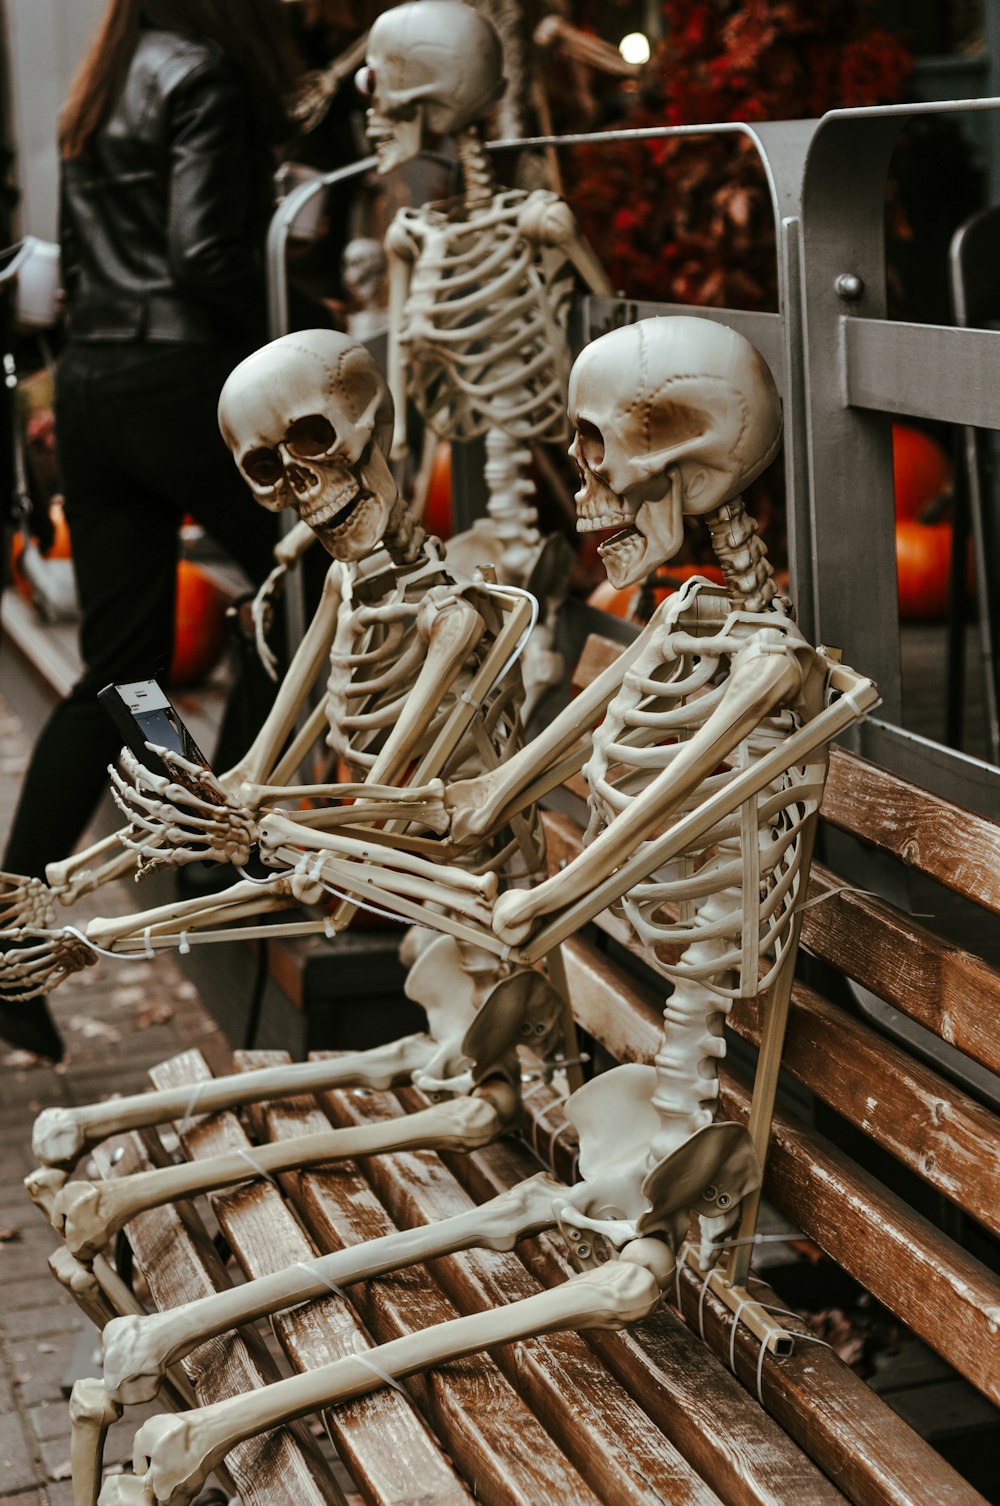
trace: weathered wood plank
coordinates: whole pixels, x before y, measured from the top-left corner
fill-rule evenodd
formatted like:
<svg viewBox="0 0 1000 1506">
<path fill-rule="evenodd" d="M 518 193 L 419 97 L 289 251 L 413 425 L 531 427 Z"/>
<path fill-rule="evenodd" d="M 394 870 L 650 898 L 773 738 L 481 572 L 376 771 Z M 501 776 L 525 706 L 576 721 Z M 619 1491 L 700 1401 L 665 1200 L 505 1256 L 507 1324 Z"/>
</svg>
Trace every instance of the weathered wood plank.
<svg viewBox="0 0 1000 1506">
<path fill-rule="evenodd" d="M 925 791 L 858 756 L 833 747 L 822 808 L 822 817 L 955 891 L 1000 915 L 1000 826 Z"/>
<path fill-rule="evenodd" d="M 418 1496 L 437 1506 L 457 1506 L 469 1496 L 420 1418 L 397 1391 L 384 1391 L 352 1401 L 325 1415 L 335 1447 L 373 1502 L 393 1506 Z M 213 1210 L 247 1277 L 260 1276 L 308 1258 L 315 1250 L 274 1184 L 260 1180 L 212 1198 Z M 368 1347 L 370 1342 L 349 1304 L 332 1295 L 275 1316 L 273 1328 L 293 1364 L 299 1369 L 314 1368 Z M 250 1142 L 234 1113 L 218 1113 L 178 1126 L 189 1159 L 251 1147 Z M 199 1080 L 209 1075 L 198 1052 L 188 1052 L 153 1070 L 158 1087 Z M 330 1126 L 320 1115 L 320 1128 Z"/>
<path fill-rule="evenodd" d="M 829 896 L 803 913 L 802 940 L 809 949 L 948 1042 L 996 1072 L 1000 1072 L 1000 1033 L 995 1025 L 1000 1013 L 1000 973 L 979 957 L 945 941 L 879 899 L 849 889 L 836 892 L 841 880 L 817 863 L 813 868 L 810 897 Z"/>
<path fill-rule="evenodd" d="M 588 1332 L 587 1341 L 690 1463 L 730 1506 L 748 1506 L 759 1501 L 781 1506 L 842 1502 L 842 1498 L 801 1451 L 740 1387 L 666 1306 L 651 1319 L 625 1334 Z M 532 1161 L 515 1141 L 505 1141 L 465 1157 L 448 1155 L 449 1164 L 474 1198 L 481 1201 L 532 1171 Z M 558 1284 L 571 1270 L 560 1239 L 547 1237 L 523 1242 L 517 1252 L 538 1280 L 547 1285 Z"/>
<path fill-rule="evenodd" d="M 813 1093 L 995 1233 L 1000 1235 L 1000 1155 L 989 1149 L 1000 1144 L 1000 1121 L 997 1116 L 871 1029 L 803 985 L 796 985 L 782 1066 Z M 740 1036 L 759 1046 L 765 1006 L 760 999 L 736 1001 L 728 1023 Z"/>
<path fill-rule="evenodd" d="M 659 1506 L 665 1499 L 678 1506 L 719 1506 L 719 1498 L 681 1456 L 595 1356 L 581 1336 L 552 1335 L 543 1342 L 522 1342 L 493 1351 L 493 1357 L 545 1428 L 607 1506 Z M 467 1210 L 474 1202 L 442 1167 L 429 1176 L 419 1157 L 374 1158 L 365 1166 L 369 1181 L 397 1224 L 413 1228 Z M 514 1254 L 471 1252 L 433 1262 L 433 1275 L 462 1313 L 480 1312 L 531 1296 L 541 1288 Z M 342 1095 L 330 1104 L 341 1124 L 361 1124 L 381 1117 L 379 1099 Z"/>
<path fill-rule="evenodd" d="M 765 1356 L 763 1400 L 776 1421 L 857 1506 L 983 1506 L 977 1493 L 830 1350 L 804 1341 L 789 1360 Z M 752 1445 L 754 1420 L 761 1415 L 756 1403 L 756 1370 L 760 1347 L 744 1327 L 737 1336 L 738 1375 L 751 1395 L 734 1408 L 727 1400 L 717 1405 L 718 1375 L 699 1340 L 667 1312 L 628 1335 L 588 1335 L 588 1340 L 724 1499 L 732 1488 L 726 1475 L 744 1464 L 744 1454 L 733 1438 L 747 1442 L 751 1461 L 757 1461 L 757 1445 Z M 534 1170 L 534 1164 L 524 1147 L 509 1139 L 466 1157 L 445 1157 L 471 1195 L 481 1201 Z M 706 1335 L 725 1365 L 729 1363 L 729 1309 L 706 1294 Z M 547 1264 L 557 1242 L 527 1241 L 518 1252 L 542 1281 L 558 1280 L 560 1267 Z M 774 1444 L 764 1440 L 759 1469 L 766 1473 Z M 762 1299 L 785 1309 L 787 1302 L 754 1284 Z M 702 1281 L 692 1273 L 682 1280 L 695 1287 L 695 1314 Z M 800 1499 L 793 1489 L 779 1494 L 783 1506 Z M 741 1407 L 749 1412 L 745 1434 Z M 719 1417 L 726 1417 L 726 1429 L 719 1429 Z"/>
<path fill-rule="evenodd" d="M 823 1139 L 779 1116 L 775 1120 L 766 1192 L 792 1220 L 931 1346 L 939 1349 L 959 1371 L 993 1400 L 1000 1401 L 1000 1354 L 994 1338 L 1000 1319 L 1000 1280 Z M 616 1001 L 611 994 L 583 991 L 574 1000 L 580 1024 L 616 1056 L 624 1043 L 628 1059 L 648 1057 L 648 1044 L 659 1028 L 651 1008 L 622 990 Z M 731 1117 L 748 1113 L 749 1094 L 724 1071 L 722 1101 Z"/>
<path fill-rule="evenodd" d="M 995 1403 L 1000 1403 L 1000 1348 L 995 1340 L 1000 1323 L 1000 1279 L 840 1152 L 830 1142 L 782 1114 L 775 1116 L 764 1191 L 788 1217 L 892 1312 Z M 745 1121 L 749 1111 L 748 1088 L 730 1072 L 722 1077 L 722 1103 L 729 1117 Z"/>
<path fill-rule="evenodd" d="M 778 1361 L 766 1354 L 761 1373 L 761 1395 L 768 1412 L 804 1446 L 856 1506 L 987 1506 L 979 1493 L 830 1350 L 806 1339 L 797 1342 L 793 1355 Z M 726 1365 L 731 1357 L 732 1312 L 709 1291 L 702 1306 L 705 1337 Z M 760 1344 L 743 1324 L 737 1330 L 735 1349 L 736 1373 L 752 1396 L 756 1396 Z M 697 1325 L 702 1282 L 696 1272 L 685 1271 L 680 1280 L 681 1301 L 690 1321 Z M 754 1278 L 754 1296 L 764 1304 L 786 1309 L 788 1304 L 764 1282 Z M 789 1327 L 805 1333 L 805 1324 L 789 1323 Z"/>
<path fill-rule="evenodd" d="M 158 1308 L 166 1309 L 232 1284 L 193 1208 L 185 1208 L 183 1218 L 176 1207 L 170 1206 L 140 1214 L 127 1227 L 136 1263 Z M 310 1436 L 279 1428 L 236 1445 L 226 1457 L 226 1465 L 247 1506 L 344 1506 L 344 1500 Z M 200 1346 L 182 1362 L 202 1405 L 244 1393 L 279 1378 L 265 1347 L 253 1331 L 225 1334 Z M 110 1171 L 111 1145 L 97 1148 L 94 1161 L 105 1175 Z M 136 1155 L 135 1170 L 150 1166 L 136 1136 L 130 1136 Z"/>
<path fill-rule="evenodd" d="M 571 1506 L 597 1506 L 597 1498 L 572 1465 L 563 1457 L 492 1360 L 484 1355 L 457 1361 L 428 1374 L 409 1378 L 405 1385 L 479 1499 L 489 1506 L 534 1506 L 549 1499 Z M 396 1226 L 354 1163 L 342 1162 L 320 1171 L 303 1171 L 286 1182 L 302 1218 L 325 1250 L 339 1249 L 390 1232 Z M 456 1310 L 422 1266 L 349 1288 L 352 1300 L 378 1343 L 455 1316 Z M 307 1132 L 315 1126 L 315 1111 L 299 1099 L 269 1105 L 265 1113 L 271 1135 Z M 418 1159 L 429 1169 L 426 1175 L 445 1174 L 433 1154 L 423 1152 Z M 342 1095 L 349 1098 L 370 1096 L 357 1088 Z M 412 1490 L 400 1500 L 413 1501 Z"/>
</svg>

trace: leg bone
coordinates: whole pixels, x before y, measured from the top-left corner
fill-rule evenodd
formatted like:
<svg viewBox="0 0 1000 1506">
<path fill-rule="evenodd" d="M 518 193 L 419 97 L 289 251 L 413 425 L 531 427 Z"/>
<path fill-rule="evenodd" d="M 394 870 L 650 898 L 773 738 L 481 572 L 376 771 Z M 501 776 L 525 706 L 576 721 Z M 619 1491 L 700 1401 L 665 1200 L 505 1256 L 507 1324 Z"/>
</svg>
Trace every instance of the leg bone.
<svg viewBox="0 0 1000 1506">
<path fill-rule="evenodd" d="M 509 1251 L 520 1239 L 554 1226 L 553 1202 L 564 1189 L 543 1172 L 488 1202 L 432 1225 L 399 1231 L 272 1274 L 165 1312 L 114 1319 L 104 1331 L 104 1380 L 110 1396 L 127 1405 L 151 1400 L 156 1394 L 164 1368 L 212 1337 L 300 1302 L 325 1295 L 331 1290 L 470 1247 Z"/>
<path fill-rule="evenodd" d="M 71 1454 L 73 1506 L 96 1506 L 102 1476 L 104 1443 L 110 1425 L 121 1417 L 123 1408 L 109 1398 L 102 1381 L 91 1377 L 75 1381 L 69 1404 L 71 1427 Z"/>
<path fill-rule="evenodd" d="M 508 1306 L 455 1319 L 254 1392 L 175 1417 L 157 1416 L 146 1422 L 136 1434 L 134 1461 L 137 1473 L 145 1471 L 147 1494 L 139 1499 L 165 1506 L 188 1506 L 214 1467 L 236 1443 L 316 1410 L 376 1390 L 385 1377 L 400 1378 L 476 1352 L 529 1337 L 576 1328 L 619 1328 L 647 1317 L 660 1301 L 660 1284 L 648 1270 L 624 1261 L 614 1261 Z"/>
<path fill-rule="evenodd" d="M 336 1087 L 359 1085 L 378 1090 L 387 1089 L 425 1063 L 434 1054 L 435 1042 L 417 1034 L 364 1052 L 353 1053 L 331 1061 L 300 1063 L 217 1078 L 192 1086 L 130 1096 L 75 1108 L 53 1107 L 41 1112 L 33 1129 L 33 1152 L 45 1166 L 71 1169 L 87 1149 L 109 1136 L 131 1130 L 271 1099 L 317 1092 Z"/>
<path fill-rule="evenodd" d="M 230 1153 L 108 1181 L 71 1181 L 55 1198 L 53 1224 L 75 1256 L 86 1259 L 100 1252 L 114 1233 L 140 1212 L 171 1202 L 274 1173 L 345 1158 L 409 1149 L 472 1149 L 490 1143 L 505 1126 L 492 1103 L 477 1097 L 444 1103 L 396 1120 L 317 1133 L 256 1147 L 252 1154 Z"/>
</svg>

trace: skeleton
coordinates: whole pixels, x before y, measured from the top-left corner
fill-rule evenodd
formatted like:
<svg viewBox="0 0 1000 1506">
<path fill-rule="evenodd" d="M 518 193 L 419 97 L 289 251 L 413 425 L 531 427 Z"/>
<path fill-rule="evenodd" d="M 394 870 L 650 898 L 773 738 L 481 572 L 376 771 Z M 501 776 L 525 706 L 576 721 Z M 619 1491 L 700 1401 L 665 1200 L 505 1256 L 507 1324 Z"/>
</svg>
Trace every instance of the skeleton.
<svg viewBox="0 0 1000 1506">
<path fill-rule="evenodd" d="M 439 849 L 447 860 L 586 760 L 592 815 L 589 846 L 562 871 L 528 891 L 508 891 L 495 900 L 488 928 L 461 911 L 427 916 L 427 924 L 528 964 L 611 903 L 619 906 L 655 970 L 674 983 L 655 1060 L 611 1069 L 570 1096 L 566 1112 L 580 1135 L 580 1181 L 570 1189 L 539 1176 L 459 1220 L 401 1234 L 325 1258 L 323 1275 L 344 1283 L 472 1244 L 504 1249 L 523 1233 L 558 1225 L 582 1271 L 559 1289 L 382 1345 L 366 1355 L 182 1417 L 153 1417 L 135 1435 L 135 1482 L 105 1487 L 101 1506 L 128 1501 L 183 1506 L 236 1440 L 461 1354 L 564 1327 L 621 1326 L 651 1313 L 670 1280 L 692 1213 L 703 1217 L 702 1246 L 684 1251 L 707 1266 L 706 1280 L 772 1348 L 780 1334 L 742 1286 L 743 1253 L 723 1272 L 712 1267 L 737 1216 L 741 1231 L 753 1228 L 810 854 L 829 741 L 878 702 L 873 686 L 803 639 L 776 594 L 770 566 L 739 495 L 775 454 L 780 430 L 780 406 L 767 367 L 743 337 L 705 320 L 653 319 L 602 337 L 578 358 L 569 390 L 581 529 L 623 522 L 625 533 L 601 547 L 613 583 L 624 588 L 667 559 L 679 543 L 685 514 L 705 516 L 726 581 L 724 589 L 697 580 L 660 607 L 637 641 L 540 735 L 497 770 L 447 787 L 450 830 Z M 716 1118 L 721 1028 L 733 996 L 767 991 L 764 1045 L 748 1130 Z M 147 1357 L 127 1359 L 120 1339 L 136 1324 L 110 1325 L 109 1390 L 121 1399 L 147 1394 L 151 1371 L 198 1341 L 183 1310 L 149 1320 Z M 413 913 L 388 866 L 376 883 L 344 877 L 344 887 Z M 254 1282 L 222 1299 L 229 1322 L 262 1312 L 262 1288 Z M 320 1290 L 297 1273 L 280 1296 L 288 1303 Z M 439 886 L 458 882 L 460 870 L 443 861 Z M 268 1301 L 275 1301 L 282 1278 L 269 1278 Z M 208 1306 L 202 1333 L 218 1332 Z"/>
<path fill-rule="evenodd" d="M 591 291 L 611 294 L 611 286 L 563 199 L 545 189 L 528 192 L 498 186 L 477 124 L 505 93 L 500 42 L 491 24 L 469 7 L 450 0 L 421 0 L 386 11 L 373 25 L 358 86 L 370 97 L 367 128 L 384 174 L 417 156 L 430 133 L 454 137 L 462 179 L 461 193 L 445 203 L 400 209 L 386 235 L 390 302 L 389 383 L 397 406 L 393 456 L 405 454 L 406 397 L 411 399 L 434 434 L 451 440 L 485 436 L 488 515 L 449 545 L 449 563 L 461 572 L 491 563 L 502 582 L 530 587 L 542 552 L 529 470 L 531 441 L 557 442 L 565 436 L 565 397 L 570 358 L 565 332 L 570 292 L 577 274 Z M 558 591 L 547 601 L 541 630 L 531 642 L 525 673 L 530 701 L 560 677 L 561 665 L 552 648 Z"/>
<path fill-rule="evenodd" d="M 519 744 L 517 653 L 532 613 L 522 594 L 478 584 L 456 587 L 430 543 L 406 515 L 385 462 L 392 399 L 365 348 L 344 336 L 320 330 L 279 340 L 238 367 L 221 395 L 222 429 L 258 502 L 274 510 L 293 505 L 334 556 L 323 600 L 264 727 L 241 764 L 221 780 L 160 749 L 172 772 L 201 781 L 194 791 L 125 758 L 126 777 L 115 776 L 116 796 L 131 821 L 125 838 L 146 865 L 178 864 L 204 857 L 246 864 L 270 813 L 268 858 L 281 870 L 266 880 L 248 879 L 213 897 L 88 924 L 86 943 L 126 951 L 206 936 L 209 940 L 233 934 L 228 924 L 300 900 L 316 903 L 348 868 L 355 880 L 377 835 L 370 824 L 390 819 L 377 840 L 390 843 L 397 887 L 415 900 L 434 900 L 438 866 L 426 856 L 431 834 L 445 822 L 441 775 L 479 772 L 504 760 Z M 262 1154 L 265 1172 L 406 1145 L 470 1148 L 497 1136 L 518 1115 L 520 1070 L 514 1045 L 522 1034 L 556 1050 L 565 1002 L 542 973 L 512 970 L 481 949 L 430 933 L 414 944 L 408 993 L 426 1008 L 430 1032 L 328 1065 L 249 1083 L 242 1077 L 214 1086 L 204 1106 L 220 1107 L 313 1085 L 356 1083 L 375 1087 L 409 1079 L 454 1101 L 438 1104 L 387 1132 L 307 1136 Z M 52 1221 L 77 1259 L 94 1260 L 117 1229 L 143 1208 L 254 1177 L 262 1163 L 218 1156 L 191 1167 L 174 1167 L 100 1183 L 77 1180 L 50 1187 Z M 539 824 L 531 812 L 469 847 L 462 876 L 437 895 L 466 914 L 486 924 L 500 882 L 536 877 L 544 862 Z M 69 1170 L 88 1145 L 115 1130 L 157 1123 L 179 1111 L 174 1095 L 153 1094 L 122 1102 L 46 1111 L 36 1125 L 35 1146 L 46 1165 Z M 259 782 L 259 770 L 273 766 L 318 668 L 330 656 L 325 699 L 277 766 L 291 772 L 322 721 L 332 753 L 366 777 L 360 783 L 307 786 Z M 342 929 L 356 908 L 346 901 L 325 922 L 292 922 L 288 930 Z M 280 811 L 281 802 L 306 796 L 319 808 L 293 817 Z"/>
</svg>

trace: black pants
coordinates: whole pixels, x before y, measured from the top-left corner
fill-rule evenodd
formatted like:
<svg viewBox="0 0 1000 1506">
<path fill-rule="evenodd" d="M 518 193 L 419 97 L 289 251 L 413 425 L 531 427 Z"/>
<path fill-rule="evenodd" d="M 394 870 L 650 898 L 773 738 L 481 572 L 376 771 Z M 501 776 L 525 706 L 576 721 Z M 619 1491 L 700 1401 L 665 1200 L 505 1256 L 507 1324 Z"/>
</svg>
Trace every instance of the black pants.
<svg viewBox="0 0 1000 1506">
<path fill-rule="evenodd" d="M 246 352 L 202 345 L 69 345 L 61 359 L 56 386 L 56 435 L 82 620 L 79 639 L 85 670 L 69 696 L 57 706 L 36 743 L 21 795 L 3 865 L 9 871 L 42 877 L 46 863 L 69 855 L 76 847 L 107 784 L 107 765 L 116 758 L 120 739 L 95 695 L 107 683 L 162 676 L 171 660 L 179 527 L 183 515 L 189 512 L 257 584 L 269 573 L 277 519 L 255 504 L 218 432 L 216 403 L 227 374 Z M 260 671 L 251 696 L 261 717 L 274 691 Z M 235 762 L 236 748 L 215 754 Z"/>
</svg>

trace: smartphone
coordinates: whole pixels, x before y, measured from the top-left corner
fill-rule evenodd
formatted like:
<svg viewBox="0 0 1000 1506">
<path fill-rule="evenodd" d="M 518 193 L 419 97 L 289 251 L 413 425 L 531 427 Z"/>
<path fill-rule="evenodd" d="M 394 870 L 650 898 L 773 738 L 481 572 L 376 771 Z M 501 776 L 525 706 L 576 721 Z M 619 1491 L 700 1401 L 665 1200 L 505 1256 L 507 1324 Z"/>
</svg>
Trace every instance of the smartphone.
<svg viewBox="0 0 1000 1506">
<path fill-rule="evenodd" d="M 211 773 L 211 767 L 180 715 L 157 682 L 151 679 L 143 681 L 108 685 L 98 692 L 98 699 L 110 715 L 124 742 L 142 764 L 154 772 L 161 774 L 215 804 L 224 804 L 226 799 L 211 787 L 185 771 L 168 769 L 161 759 L 146 745 L 152 743 L 182 755 L 187 760 Z"/>
</svg>

